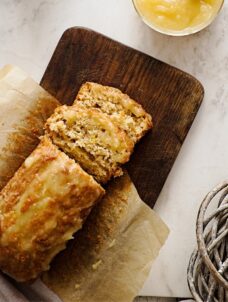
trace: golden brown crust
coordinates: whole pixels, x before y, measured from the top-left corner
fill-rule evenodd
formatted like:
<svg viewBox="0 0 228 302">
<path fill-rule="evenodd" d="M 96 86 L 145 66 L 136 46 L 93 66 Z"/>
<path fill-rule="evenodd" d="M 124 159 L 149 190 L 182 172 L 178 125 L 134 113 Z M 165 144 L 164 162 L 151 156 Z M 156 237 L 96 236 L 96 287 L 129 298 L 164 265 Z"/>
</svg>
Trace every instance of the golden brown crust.
<svg viewBox="0 0 228 302">
<path fill-rule="evenodd" d="M 2 191 L 0 195 L 0 268 L 10 276 L 19 281 L 27 281 L 35 278 L 43 271 L 49 269 L 49 264 L 53 257 L 61 250 L 65 248 L 66 241 L 72 238 L 73 233 L 81 228 L 82 224 L 93 206 L 104 193 L 103 189 L 94 179 L 81 169 L 82 168 L 62 152 L 57 149 L 47 138 L 43 138 L 40 144 L 35 151 L 31 154 Z"/>
</svg>

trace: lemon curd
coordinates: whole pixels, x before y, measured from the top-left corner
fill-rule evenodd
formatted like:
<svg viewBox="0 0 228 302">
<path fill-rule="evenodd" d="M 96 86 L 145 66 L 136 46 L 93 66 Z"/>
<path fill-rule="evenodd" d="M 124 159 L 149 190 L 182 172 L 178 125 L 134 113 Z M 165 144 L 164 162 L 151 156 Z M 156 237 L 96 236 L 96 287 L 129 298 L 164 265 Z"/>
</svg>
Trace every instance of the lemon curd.
<svg viewBox="0 0 228 302">
<path fill-rule="evenodd" d="M 187 29 L 191 30 L 200 26 L 200 25 L 209 23 L 213 17 L 217 14 L 223 2 L 222 0 L 134 0 L 135 7 L 146 23 L 161 29 L 161 30 L 182 31 Z"/>
</svg>

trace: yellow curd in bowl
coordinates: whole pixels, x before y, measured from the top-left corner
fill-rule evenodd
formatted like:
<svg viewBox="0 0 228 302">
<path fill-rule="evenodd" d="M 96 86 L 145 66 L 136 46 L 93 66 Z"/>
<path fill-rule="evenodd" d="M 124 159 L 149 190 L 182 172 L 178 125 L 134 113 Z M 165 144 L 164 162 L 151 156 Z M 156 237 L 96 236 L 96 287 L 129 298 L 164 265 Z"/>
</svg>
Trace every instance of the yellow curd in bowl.
<svg viewBox="0 0 228 302">
<path fill-rule="evenodd" d="M 146 23 L 152 27 L 159 30 L 163 32 L 170 31 L 170 33 L 179 33 L 183 32 L 190 33 L 198 31 L 207 26 L 212 21 L 219 11 L 223 4 L 223 0 L 133 0 L 136 9 Z"/>
</svg>

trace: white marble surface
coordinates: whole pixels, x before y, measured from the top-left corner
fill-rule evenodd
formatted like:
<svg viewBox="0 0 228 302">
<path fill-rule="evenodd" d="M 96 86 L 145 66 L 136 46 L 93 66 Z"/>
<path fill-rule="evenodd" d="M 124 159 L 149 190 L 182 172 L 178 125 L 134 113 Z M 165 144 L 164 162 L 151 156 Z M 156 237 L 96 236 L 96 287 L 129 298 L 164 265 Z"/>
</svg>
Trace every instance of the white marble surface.
<svg viewBox="0 0 228 302">
<path fill-rule="evenodd" d="M 198 207 L 201 200 L 204 196 L 214 185 L 228 177 L 228 83 L 228 4 L 225 0 L 224 9 L 210 28 L 193 36 L 178 38 L 167 37 L 154 32 L 141 22 L 134 10 L 130 0 L 28 0 L 0 0 L 0 66 L 10 62 L 18 65 L 29 72 L 36 80 L 40 80 L 42 75 L 60 36 L 66 28 L 77 25 L 89 27 L 182 69 L 196 76 L 203 84 L 205 88 L 205 97 L 204 102 L 159 198 L 155 208 L 171 229 L 170 237 L 153 267 L 149 278 L 140 294 L 158 296 L 189 296 L 186 280 L 186 271 L 189 257 L 195 245 L 195 221 Z"/>
</svg>

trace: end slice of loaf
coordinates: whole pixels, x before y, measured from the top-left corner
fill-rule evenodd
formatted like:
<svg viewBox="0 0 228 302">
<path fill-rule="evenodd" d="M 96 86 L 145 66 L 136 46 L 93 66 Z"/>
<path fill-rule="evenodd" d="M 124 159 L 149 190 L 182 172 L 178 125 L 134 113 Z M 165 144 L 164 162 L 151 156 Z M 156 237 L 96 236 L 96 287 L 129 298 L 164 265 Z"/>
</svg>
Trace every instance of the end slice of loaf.
<svg viewBox="0 0 228 302">
<path fill-rule="evenodd" d="M 73 234 L 81 228 L 92 208 L 105 193 L 102 187 L 76 163 L 52 144 L 48 138 L 44 137 L 39 145 L 26 160 L 3 189 L 0 194 L 0 216 L 1 220 L 0 229 L 0 269 L 18 281 L 26 281 L 34 279 L 42 272 L 49 269 L 49 264 L 56 254 L 65 248 L 67 241 L 73 238 Z"/>
<path fill-rule="evenodd" d="M 132 99 L 127 95 L 121 92 L 119 89 L 90 82 L 86 82 L 86 83 L 82 85 L 75 100 L 74 104 L 79 104 L 87 108 L 97 108 L 102 112 L 106 114 L 122 129 L 127 133 L 131 140 L 135 143 L 152 127 L 152 118 L 142 107 L 142 106 Z"/>
<path fill-rule="evenodd" d="M 47 121 L 45 128 L 46 133 L 55 145 L 59 147 L 63 151 L 76 160 L 82 167 L 85 171 L 94 176 L 97 181 L 101 183 L 105 183 L 113 176 L 119 176 L 123 173 L 120 165 L 128 161 L 134 145 L 126 133 L 115 124 L 109 117 L 98 110 L 93 108 L 88 108 L 79 105 L 69 106 L 65 106 L 65 105 L 57 108 L 52 116 Z"/>
</svg>

